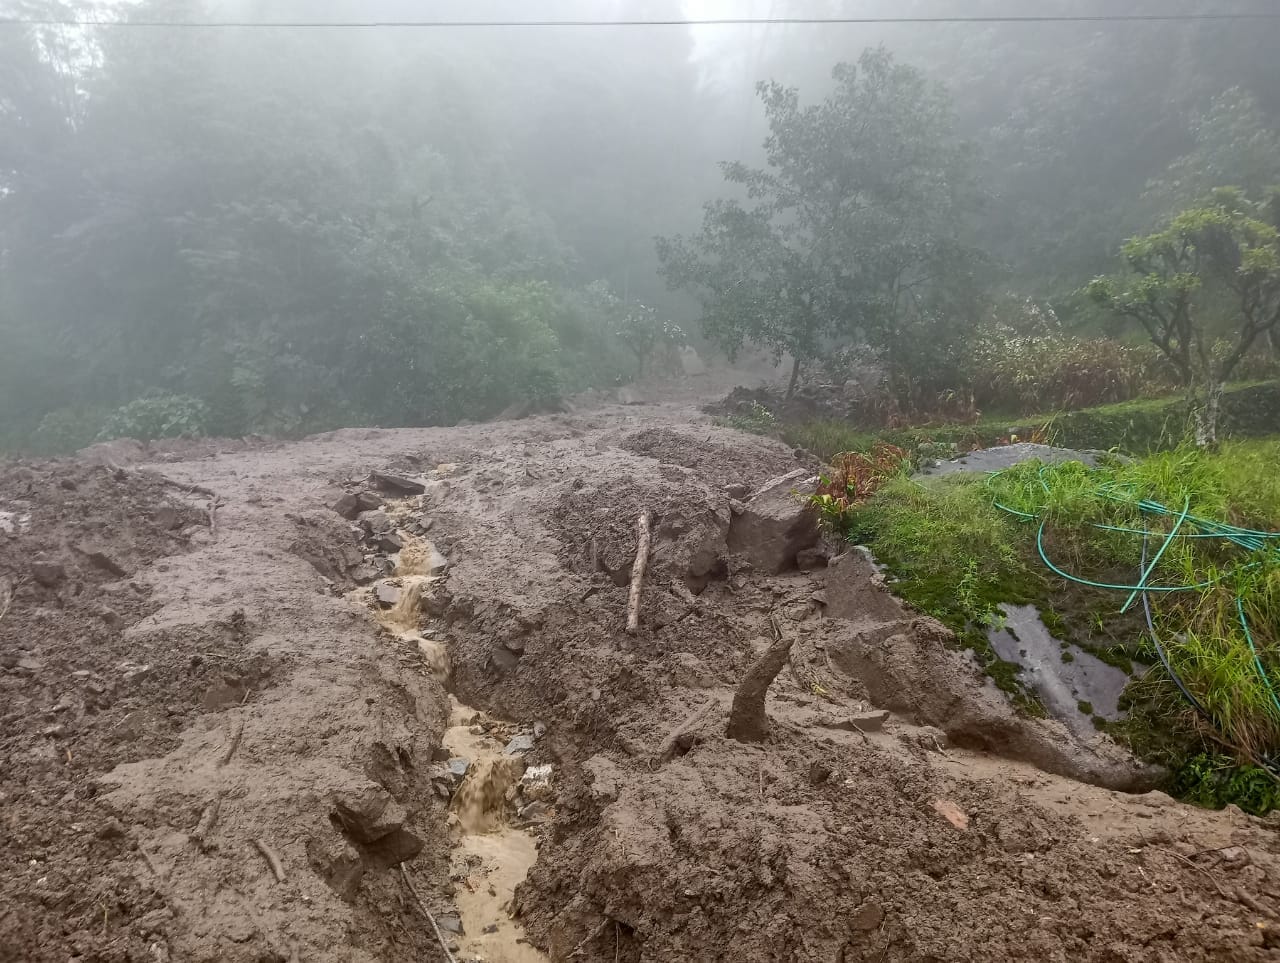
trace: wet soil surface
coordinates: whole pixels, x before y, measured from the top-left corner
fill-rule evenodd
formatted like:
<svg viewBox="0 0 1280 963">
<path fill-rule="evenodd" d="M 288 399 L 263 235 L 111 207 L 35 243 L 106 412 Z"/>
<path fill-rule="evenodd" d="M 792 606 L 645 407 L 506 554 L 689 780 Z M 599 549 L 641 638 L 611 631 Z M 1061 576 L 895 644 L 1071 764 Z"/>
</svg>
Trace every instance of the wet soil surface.
<svg viewBox="0 0 1280 963">
<path fill-rule="evenodd" d="M 1100 735 L 1018 716 L 938 625 L 901 607 L 865 558 L 805 547 L 800 570 L 766 557 L 772 524 L 791 539 L 804 519 L 761 518 L 751 493 L 775 477 L 812 467 L 783 446 L 714 425 L 688 405 L 634 405 L 448 430 L 346 430 L 296 443 L 100 449 L 87 460 L 0 467 L 0 683 L 4 720 L 0 786 L 0 960 L 358 960 L 811 961 L 1255 961 L 1280 959 L 1280 864 L 1274 822 L 1189 808 L 1149 789 L 1153 777 Z M 767 740 L 745 745 L 723 735 L 736 683 L 778 637 L 792 640 L 789 661 L 769 691 Z M 655 517 L 638 633 L 623 632 L 638 513 Z"/>
</svg>

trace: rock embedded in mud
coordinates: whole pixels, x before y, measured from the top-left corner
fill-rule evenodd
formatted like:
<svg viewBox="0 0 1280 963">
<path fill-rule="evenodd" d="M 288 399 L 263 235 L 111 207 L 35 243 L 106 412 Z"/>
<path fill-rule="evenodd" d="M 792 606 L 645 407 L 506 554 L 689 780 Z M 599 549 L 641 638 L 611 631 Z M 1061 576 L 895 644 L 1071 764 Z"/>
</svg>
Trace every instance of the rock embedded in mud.
<svg viewBox="0 0 1280 963">
<path fill-rule="evenodd" d="M 378 510 L 362 512 L 358 517 L 358 523 L 371 537 L 394 531 L 395 523 L 385 512 Z"/>
<path fill-rule="evenodd" d="M 856 930 L 863 931 L 870 931 L 878 929 L 884 921 L 885 915 L 882 907 L 877 899 L 869 899 L 855 910 L 849 921 L 851 927 Z"/>
<path fill-rule="evenodd" d="M 381 491 L 396 497 L 405 497 L 425 493 L 427 487 L 422 483 L 403 476 L 380 472 L 370 472 L 370 482 Z"/>
<path fill-rule="evenodd" d="M 466 775 L 471 765 L 470 759 L 462 757 L 456 757 L 448 759 L 447 766 L 450 774 L 453 778 L 455 782 L 460 782 Z"/>
<path fill-rule="evenodd" d="M 733 517 L 728 534 L 728 550 L 743 556 L 753 564 L 770 573 L 777 574 L 795 567 L 798 553 L 816 545 L 821 539 L 816 512 L 801 496 L 813 490 L 815 480 L 810 478 L 807 469 L 798 469 L 767 483 L 747 501 L 742 514 Z"/>
<path fill-rule="evenodd" d="M 400 587 L 391 582 L 383 581 L 375 585 L 375 599 L 380 606 L 387 607 L 392 607 L 398 603 L 401 596 L 401 591 Z"/>
<path fill-rule="evenodd" d="M 66 579 L 65 567 L 61 563 L 43 560 L 38 560 L 31 565 L 31 577 L 40 585 L 47 588 L 56 588 Z"/>
<path fill-rule="evenodd" d="M 521 754 L 532 751 L 534 747 L 534 740 L 531 735 L 521 734 L 513 737 L 508 743 L 503 751 L 505 755 L 512 755 Z"/>
<path fill-rule="evenodd" d="M 382 787 L 372 784 L 363 788 L 341 792 L 334 795 L 332 801 L 334 818 L 349 835 L 359 842 L 374 843 L 403 828 L 407 815 L 405 809 Z"/>
<path fill-rule="evenodd" d="M 346 840 L 334 833 L 310 838 L 305 845 L 309 865 L 341 900 L 348 903 L 355 901 L 366 869 L 358 851 Z"/>
</svg>

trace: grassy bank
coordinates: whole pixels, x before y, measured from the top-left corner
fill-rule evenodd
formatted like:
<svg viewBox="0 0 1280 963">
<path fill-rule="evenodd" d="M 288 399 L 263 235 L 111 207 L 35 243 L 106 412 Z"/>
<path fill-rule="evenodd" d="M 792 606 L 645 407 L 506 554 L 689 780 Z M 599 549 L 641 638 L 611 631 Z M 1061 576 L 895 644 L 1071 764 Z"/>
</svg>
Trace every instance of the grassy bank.
<svg viewBox="0 0 1280 963">
<path fill-rule="evenodd" d="M 1177 397 L 1140 400 L 1068 412 L 1016 417 L 992 415 L 972 424 L 938 425 L 874 431 L 859 428 L 847 422 L 829 420 L 774 424 L 767 410 L 739 417 L 746 430 L 774 431 L 791 445 L 812 451 L 825 459 L 844 451 L 864 451 L 880 439 L 926 456 L 947 457 L 952 453 L 1003 443 L 1010 439 L 1033 440 L 1079 449 L 1120 450 L 1135 455 L 1176 447 L 1185 436 L 1190 417 L 1185 401 Z M 1280 382 L 1233 385 L 1222 399 L 1222 436 L 1229 438 L 1263 437 L 1274 433 L 1280 423 Z"/>
<path fill-rule="evenodd" d="M 949 476 L 921 483 L 896 477 L 839 521 L 847 538 L 870 546 L 896 579 L 895 592 L 954 628 L 964 644 L 974 649 L 990 674 L 1031 712 L 1035 702 L 1019 690 L 1015 668 L 998 660 L 987 644 L 985 629 L 997 619 L 1000 602 L 1037 604 L 1054 633 L 1124 667 L 1130 659 L 1154 666 L 1144 680 L 1129 686 L 1130 719 L 1110 727 L 1139 753 L 1174 768 L 1179 794 L 1208 805 L 1232 800 L 1256 812 L 1271 809 L 1280 799 L 1277 781 L 1265 772 L 1280 755 L 1280 703 L 1276 689 L 1280 659 L 1280 540 L 1237 534 L 1280 528 L 1280 441 L 1229 442 L 1212 454 L 1180 448 L 1090 471 L 1077 462 L 1052 467 L 1029 463 L 992 477 Z M 1128 588 L 1141 582 L 1150 589 L 1151 632 L 1148 628 L 1141 595 Z M 1232 526 L 1229 539 L 1209 521 Z M 1161 641 L 1166 669 L 1152 637 Z"/>
</svg>

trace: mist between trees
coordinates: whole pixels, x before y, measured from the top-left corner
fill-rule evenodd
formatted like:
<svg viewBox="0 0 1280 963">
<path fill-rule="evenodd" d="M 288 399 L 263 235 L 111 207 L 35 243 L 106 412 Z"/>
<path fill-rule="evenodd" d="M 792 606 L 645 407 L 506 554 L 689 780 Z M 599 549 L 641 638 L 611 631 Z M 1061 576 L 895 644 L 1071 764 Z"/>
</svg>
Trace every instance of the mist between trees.
<svg viewBox="0 0 1280 963">
<path fill-rule="evenodd" d="M 0 25 L 0 443 L 11 448 L 63 451 L 109 435 L 300 433 L 347 424 L 447 424 L 492 416 L 510 404 L 663 374 L 687 339 L 709 354 L 755 350 L 796 361 L 794 373 L 841 380 L 855 367 L 874 370 L 888 410 L 923 413 L 962 409 L 1121 400 L 1154 386 L 1186 392 L 1210 415 L 1223 381 L 1273 373 L 1280 280 L 1273 185 L 1280 184 L 1280 21 L 1247 22 L 264 29 Z M 422 4 L 402 2 L 142 3 L 8 2 L 0 12 L 21 18 L 146 20 L 423 20 Z M 433 3 L 432 19 L 674 19 L 725 12 L 713 2 Z M 966 15 L 1109 13 L 1105 3 L 969 3 Z M 735 16 L 840 15 L 840 3 L 734 3 Z M 1125 13 L 1223 13 L 1223 3 L 1171 0 L 1127 5 Z M 868 3 L 867 17 L 954 14 L 949 4 Z"/>
</svg>

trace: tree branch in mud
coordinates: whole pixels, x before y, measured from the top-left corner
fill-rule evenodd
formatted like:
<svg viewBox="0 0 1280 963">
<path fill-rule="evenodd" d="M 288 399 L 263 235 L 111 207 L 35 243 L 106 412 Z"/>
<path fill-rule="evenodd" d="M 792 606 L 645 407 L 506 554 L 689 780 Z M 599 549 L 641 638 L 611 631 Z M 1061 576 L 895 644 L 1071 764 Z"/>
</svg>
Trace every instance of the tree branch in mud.
<svg viewBox="0 0 1280 963">
<path fill-rule="evenodd" d="M 663 760 L 667 759 L 672 755 L 681 736 L 689 732 L 704 720 L 717 703 L 715 699 L 711 698 L 677 725 L 669 734 L 659 748 L 658 757 Z"/>
<path fill-rule="evenodd" d="M 765 710 L 765 699 L 769 686 L 787 662 L 794 639 L 784 639 L 775 620 L 774 625 L 775 641 L 757 661 L 750 667 L 740 683 L 734 697 L 727 732 L 729 737 L 742 742 L 759 742 L 764 740 L 768 733 L 768 720 Z"/>
<path fill-rule="evenodd" d="M 427 908 L 412 881 L 403 862 L 400 867 L 401 875 L 421 912 L 426 916 L 430 923 L 442 949 L 449 963 L 457 963 L 456 959 L 450 950 L 435 918 Z"/>
<path fill-rule="evenodd" d="M 236 729 L 230 742 L 217 763 L 218 769 L 228 764 L 238 748 L 242 740 L 244 731 L 245 724 L 242 720 Z"/>
<path fill-rule="evenodd" d="M 626 629 L 627 634 L 634 634 L 638 631 L 640 602 L 644 578 L 650 547 L 651 512 L 647 509 L 643 509 L 638 520 L 638 537 L 636 558 L 632 570 L 628 602 Z"/>
<path fill-rule="evenodd" d="M 281 861 L 273 849 L 260 838 L 255 838 L 253 842 L 255 846 L 265 859 L 278 882 L 283 883 L 286 878 Z"/>
</svg>

